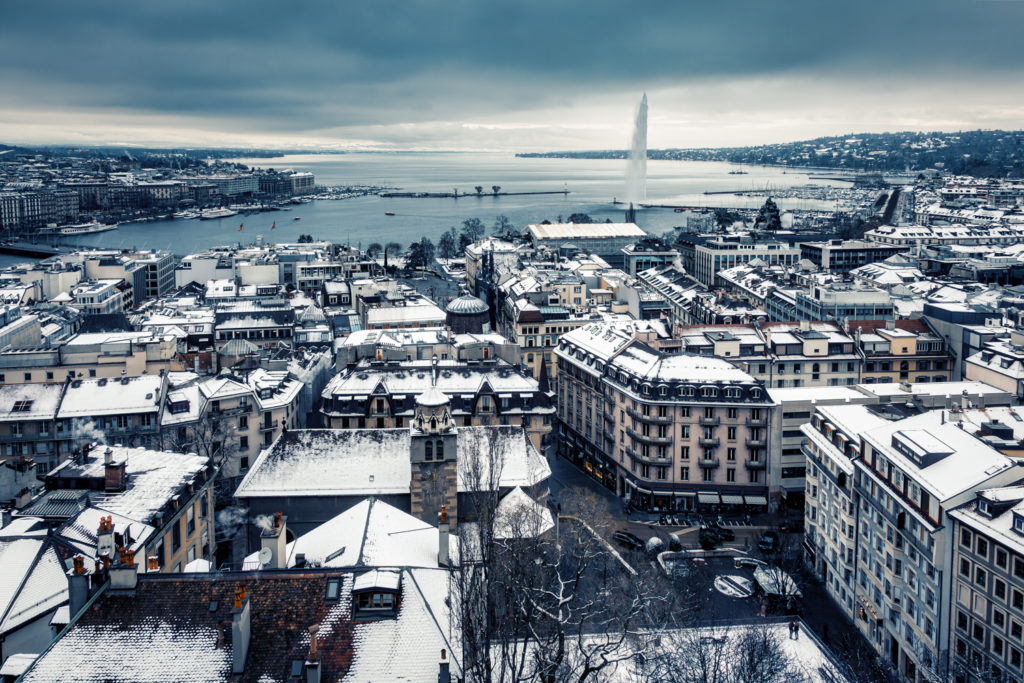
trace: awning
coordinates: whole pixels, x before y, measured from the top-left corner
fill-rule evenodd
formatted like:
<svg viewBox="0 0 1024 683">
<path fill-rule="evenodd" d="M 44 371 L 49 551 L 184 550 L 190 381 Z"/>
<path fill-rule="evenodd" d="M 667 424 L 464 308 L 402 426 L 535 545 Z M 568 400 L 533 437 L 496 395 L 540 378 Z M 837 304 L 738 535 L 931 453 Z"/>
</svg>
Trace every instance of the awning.
<svg viewBox="0 0 1024 683">
<path fill-rule="evenodd" d="M 703 504 L 719 504 L 719 494 L 716 492 L 698 492 L 697 497 L 699 502 Z"/>
<path fill-rule="evenodd" d="M 763 496 L 748 495 L 743 497 L 747 505 L 767 505 L 767 499 Z"/>
<path fill-rule="evenodd" d="M 736 505 L 743 504 L 743 496 L 739 495 L 727 494 L 722 494 L 721 498 L 723 504 Z"/>
<path fill-rule="evenodd" d="M 673 495 L 677 497 L 694 497 L 696 494 L 693 492 L 674 492 Z"/>
</svg>

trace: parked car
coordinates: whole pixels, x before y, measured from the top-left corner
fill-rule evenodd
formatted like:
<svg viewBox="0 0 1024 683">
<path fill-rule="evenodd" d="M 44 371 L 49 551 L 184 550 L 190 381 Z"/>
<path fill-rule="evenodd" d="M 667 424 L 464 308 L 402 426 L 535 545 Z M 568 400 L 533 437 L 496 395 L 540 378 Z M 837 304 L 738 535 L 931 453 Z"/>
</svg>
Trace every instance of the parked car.
<svg viewBox="0 0 1024 683">
<path fill-rule="evenodd" d="M 644 542 L 637 536 L 627 531 L 620 530 L 613 533 L 612 539 L 619 545 L 627 549 L 634 550 L 639 550 L 644 548 Z"/>
<path fill-rule="evenodd" d="M 743 568 L 756 569 L 766 567 L 768 566 L 766 562 L 754 558 L 746 557 L 736 557 L 734 560 L 734 567 L 738 569 Z"/>
<path fill-rule="evenodd" d="M 779 534 L 774 531 L 766 531 L 762 536 L 758 544 L 759 549 L 763 552 L 770 552 L 775 550 L 779 544 Z"/>
<path fill-rule="evenodd" d="M 702 548 L 706 550 L 712 549 L 727 540 L 734 540 L 735 534 L 730 530 L 715 526 L 703 526 L 699 532 L 699 541 Z"/>
</svg>

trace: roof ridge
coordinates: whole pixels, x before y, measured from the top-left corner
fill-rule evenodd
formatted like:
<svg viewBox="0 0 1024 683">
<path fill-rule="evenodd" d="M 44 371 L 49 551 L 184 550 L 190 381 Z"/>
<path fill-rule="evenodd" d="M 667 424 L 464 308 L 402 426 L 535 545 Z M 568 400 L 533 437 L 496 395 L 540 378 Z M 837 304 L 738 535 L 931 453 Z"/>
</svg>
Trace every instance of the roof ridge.
<svg viewBox="0 0 1024 683">
<path fill-rule="evenodd" d="M 363 556 L 367 534 L 373 507 L 376 501 L 375 497 L 371 495 L 368 498 L 368 506 L 362 534 L 360 541 L 359 553 L 357 557 L 356 566 L 364 566 Z"/>
<path fill-rule="evenodd" d="M 16 590 L 12 593 L 11 598 L 0 616 L 0 626 L 6 621 L 22 590 L 24 589 L 29 577 L 36 566 L 38 565 L 41 554 L 48 546 L 49 536 L 41 540 L 33 559 L 19 582 Z M 34 539 L 15 539 L 18 540 L 36 540 Z"/>
<path fill-rule="evenodd" d="M 401 570 L 408 574 L 411 581 L 420 597 L 425 608 L 438 630 L 448 648 L 449 655 L 456 663 L 460 670 L 462 669 L 461 661 L 460 663 L 446 633 L 445 633 L 433 611 L 430 604 L 419 585 L 412 570 L 414 568 L 406 567 Z M 450 603 L 450 597 L 445 602 Z M 450 571 L 449 573 L 449 586 L 450 584 Z"/>
</svg>

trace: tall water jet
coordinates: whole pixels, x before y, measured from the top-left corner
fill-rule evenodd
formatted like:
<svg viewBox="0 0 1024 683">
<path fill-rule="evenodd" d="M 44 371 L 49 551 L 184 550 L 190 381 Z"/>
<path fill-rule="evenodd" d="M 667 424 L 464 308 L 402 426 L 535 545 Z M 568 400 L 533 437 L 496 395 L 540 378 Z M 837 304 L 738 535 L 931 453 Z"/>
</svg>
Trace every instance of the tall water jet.
<svg viewBox="0 0 1024 683">
<path fill-rule="evenodd" d="M 646 201 L 647 134 L 647 120 L 648 106 L 646 93 L 644 93 L 638 106 L 633 133 L 631 150 L 627 170 L 627 201 L 634 205 Z"/>
</svg>

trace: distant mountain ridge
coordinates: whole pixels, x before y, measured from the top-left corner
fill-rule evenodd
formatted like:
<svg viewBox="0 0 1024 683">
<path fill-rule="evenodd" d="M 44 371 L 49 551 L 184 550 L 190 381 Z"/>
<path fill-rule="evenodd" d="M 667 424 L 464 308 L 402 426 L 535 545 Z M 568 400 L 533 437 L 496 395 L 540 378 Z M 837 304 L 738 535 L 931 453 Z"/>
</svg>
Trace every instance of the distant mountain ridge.
<svg viewBox="0 0 1024 683">
<path fill-rule="evenodd" d="M 973 176 L 1024 177 L 1024 131 L 978 130 L 952 133 L 940 132 L 914 132 L 874 133 L 816 138 L 811 140 L 741 147 L 648 149 L 648 158 L 652 160 L 718 161 L 740 164 L 773 165 L 866 171 L 904 172 L 937 169 Z M 594 151 L 523 153 L 516 156 L 527 157 L 607 159 L 626 159 L 629 150 L 596 150 Z"/>
</svg>

